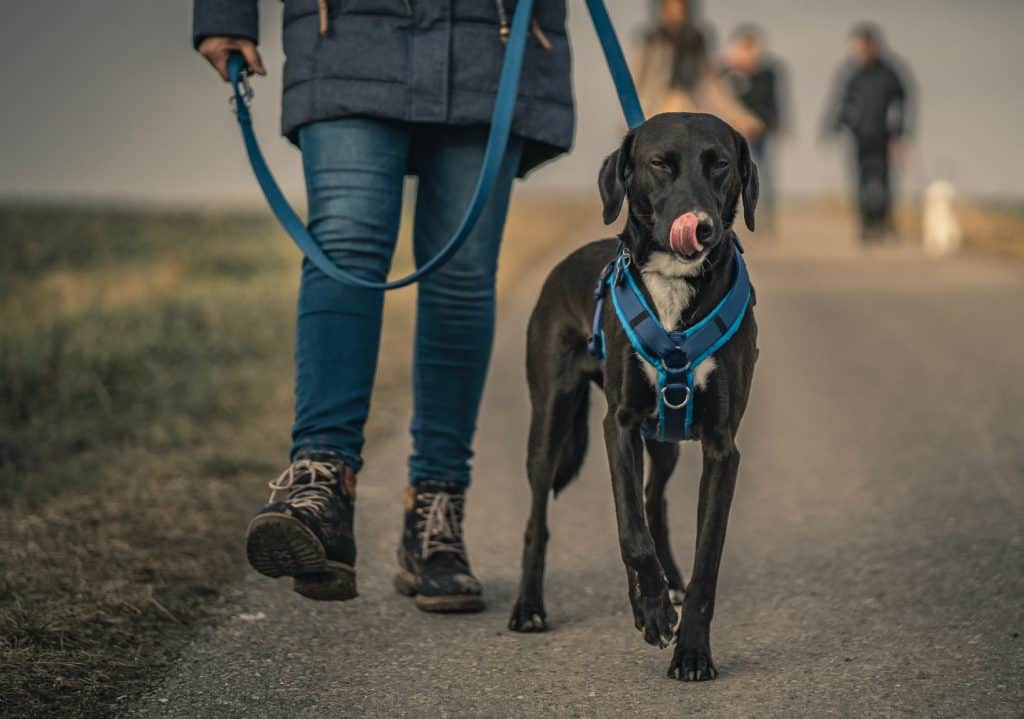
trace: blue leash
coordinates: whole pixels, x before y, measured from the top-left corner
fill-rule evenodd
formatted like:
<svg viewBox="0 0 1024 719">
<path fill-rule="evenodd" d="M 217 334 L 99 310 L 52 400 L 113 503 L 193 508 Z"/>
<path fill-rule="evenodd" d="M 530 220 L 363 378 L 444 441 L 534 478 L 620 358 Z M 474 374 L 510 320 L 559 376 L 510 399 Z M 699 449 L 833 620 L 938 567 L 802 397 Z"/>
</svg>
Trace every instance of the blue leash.
<svg viewBox="0 0 1024 719">
<path fill-rule="evenodd" d="M 630 130 L 646 121 L 629 68 L 603 0 L 585 0 L 616 89 L 621 108 Z"/>
<path fill-rule="evenodd" d="M 254 133 L 249 106 L 253 92 L 247 81 L 244 57 L 235 51 L 229 59 L 228 70 L 233 93 L 232 101 L 252 169 L 272 212 L 303 253 L 326 275 L 337 281 L 377 290 L 390 290 L 408 286 L 441 267 L 458 251 L 475 225 L 490 195 L 504 156 L 510 134 L 534 0 L 519 0 L 512 21 L 482 166 L 475 191 L 459 227 L 438 254 L 408 276 L 389 282 L 369 281 L 340 268 L 326 255 L 309 232 L 305 224 L 289 204 L 266 163 Z M 631 128 L 643 122 L 644 118 L 633 81 L 603 0 L 586 0 L 612 76 L 626 120 Z"/>
</svg>

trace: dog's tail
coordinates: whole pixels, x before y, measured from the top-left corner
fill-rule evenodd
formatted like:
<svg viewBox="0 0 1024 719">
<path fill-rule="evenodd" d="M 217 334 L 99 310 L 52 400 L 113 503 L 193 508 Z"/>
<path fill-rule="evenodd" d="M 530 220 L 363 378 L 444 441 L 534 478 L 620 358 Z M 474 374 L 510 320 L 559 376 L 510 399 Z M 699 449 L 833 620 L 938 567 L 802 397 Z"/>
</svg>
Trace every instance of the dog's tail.
<svg viewBox="0 0 1024 719">
<path fill-rule="evenodd" d="M 581 467 L 587 450 L 588 438 L 588 419 L 591 389 L 589 380 L 583 379 L 573 391 L 571 400 L 564 404 L 569 408 L 569 416 L 561 418 L 566 431 L 561 437 L 562 441 L 557 455 L 557 464 L 554 470 L 553 491 L 556 496 L 577 476 Z"/>
</svg>

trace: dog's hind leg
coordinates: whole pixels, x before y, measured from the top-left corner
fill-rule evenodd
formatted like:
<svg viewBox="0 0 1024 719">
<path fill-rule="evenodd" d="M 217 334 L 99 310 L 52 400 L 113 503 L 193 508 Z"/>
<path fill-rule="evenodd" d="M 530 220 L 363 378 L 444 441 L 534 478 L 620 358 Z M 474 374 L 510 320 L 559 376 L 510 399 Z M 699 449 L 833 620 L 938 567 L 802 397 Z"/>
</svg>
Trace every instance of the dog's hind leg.
<svg viewBox="0 0 1024 719">
<path fill-rule="evenodd" d="M 668 583 L 670 599 L 674 605 L 682 605 L 684 594 L 684 583 L 680 572 L 672 554 L 667 517 L 667 502 L 664 495 L 666 485 L 677 464 L 680 452 L 678 443 L 665 443 L 652 440 L 645 440 L 645 445 L 650 461 L 647 479 L 645 486 L 645 509 L 649 530 L 653 539 L 656 553 Z"/>
<path fill-rule="evenodd" d="M 525 532 L 520 591 L 509 621 L 509 629 L 525 632 L 544 631 L 547 627 L 543 596 L 543 583 L 547 543 L 549 535 L 546 521 L 549 495 L 564 488 L 577 474 L 584 458 L 587 441 L 587 417 L 589 401 L 589 380 L 581 376 L 570 390 L 556 389 L 550 395 L 534 391 L 528 453 L 527 470 L 532 494 L 530 515 Z"/>
</svg>

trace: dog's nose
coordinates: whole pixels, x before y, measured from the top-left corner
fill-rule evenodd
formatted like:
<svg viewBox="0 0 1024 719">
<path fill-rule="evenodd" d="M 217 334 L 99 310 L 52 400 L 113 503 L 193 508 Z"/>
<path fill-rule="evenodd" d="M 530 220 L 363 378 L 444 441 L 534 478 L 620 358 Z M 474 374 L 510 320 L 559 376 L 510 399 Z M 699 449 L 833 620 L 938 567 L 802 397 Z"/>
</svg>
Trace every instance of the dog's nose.
<svg viewBox="0 0 1024 719">
<path fill-rule="evenodd" d="M 698 223 L 696 229 L 696 237 L 699 242 L 704 243 L 712 236 L 714 229 L 714 223 L 710 218 L 702 217 Z"/>
</svg>

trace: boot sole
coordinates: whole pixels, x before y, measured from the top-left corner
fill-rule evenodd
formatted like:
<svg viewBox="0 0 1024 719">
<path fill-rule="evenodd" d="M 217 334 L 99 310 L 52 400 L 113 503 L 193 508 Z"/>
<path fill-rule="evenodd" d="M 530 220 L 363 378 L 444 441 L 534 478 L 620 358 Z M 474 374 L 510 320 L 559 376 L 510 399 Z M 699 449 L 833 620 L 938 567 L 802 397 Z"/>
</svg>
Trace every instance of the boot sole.
<svg viewBox="0 0 1024 719">
<path fill-rule="evenodd" d="M 485 609 L 485 603 L 482 597 L 477 595 L 452 595 L 430 596 L 420 595 L 416 588 L 416 575 L 404 569 L 399 569 L 394 578 L 394 587 L 398 593 L 413 598 L 417 608 L 423 611 L 441 613 L 464 613 L 479 612 Z"/>
<path fill-rule="evenodd" d="M 347 600 L 357 597 L 355 572 L 352 566 L 327 559 L 323 546 L 314 533 L 295 518 L 281 513 L 260 514 L 252 520 L 247 531 L 247 555 L 250 565 L 259 573 L 272 578 L 294 577 L 294 590 L 301 595 L 314 600 Z"/>
</svg>

